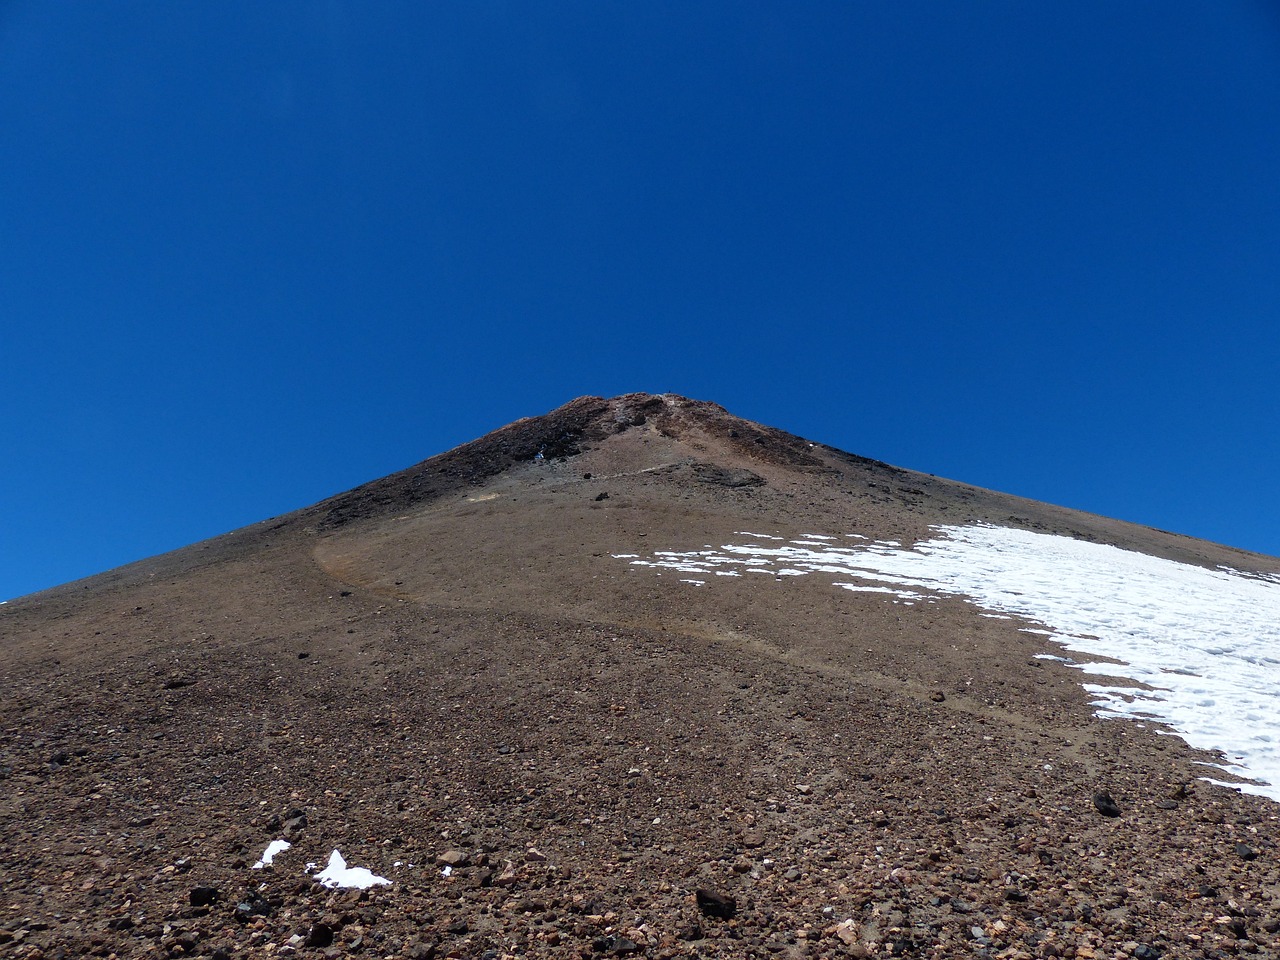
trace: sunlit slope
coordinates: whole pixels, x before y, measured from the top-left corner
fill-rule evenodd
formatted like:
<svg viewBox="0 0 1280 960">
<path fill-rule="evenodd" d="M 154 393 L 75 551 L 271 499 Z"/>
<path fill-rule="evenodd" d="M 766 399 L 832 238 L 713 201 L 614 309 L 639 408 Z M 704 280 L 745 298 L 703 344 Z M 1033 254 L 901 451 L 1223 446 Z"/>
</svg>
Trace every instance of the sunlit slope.
<svg viewBox="0 0 1280 960">
<path fill-rule="evenodd" d="M 1032 732 L 1070 691 L 1049 689 L 1037 659 L 1082 651 L 1114 662 L 1096 671 L 1125 681 L 1088 687 L 1108 715 L 1136 715 L 1173 726 L 1200 747 L 1253 758 L 1252 775 L 1275 780 L 1269 731 L 1256 729 L 1271 709 L 1268 647 L 1275 644 L 1275 562 L 1191 539 L 981 490 L 866 460 L 731 418 L 718 408 L 676 398 L 621 398 L 603 416 L 613 427 L 567 456 L 547 456 L 542 448 L 482 484 L 349 530 L 339 529 L 320 538 L 314 554 L 326 571 L 350 584 L 403 602 L 558 617 L 624 627 L 659 628 L 739 645 L 753 653 L 826 670 L 850 680 L 923 696 L 944 688 L 962 703 L 1001 708 Z M 1254 569 L 1253 577 L 1223 572 L 1227 564 Z"/>
<path fill-rule="evenodd" d="M 1124 709 L 1121 616 L 1145 614 L 1150 635 L 1177 630 L 1188 597 L 1242 628 L 1241 605 L 1264 603 L 1219 589 L 1223 576 L 1267 586 L 1275 560 L 913 473 L 734 417 L 716 405 L 663 395 L 580 399 L 298 512 L 0 607 L 0 872 L 9 912 L 0 925 L 0 953 L 21 957 L 336 954 L 711 957 L 940 956 L 1167 956 L 1277 953 L 1280 867 L 1272 801 L 1199 781 L 1215 758 L 1144 722 L 1097 720 L 1095 699 Z M 1172 563 L 1188 577 L 1161 592 L 1128 569 L 1094 581 L 1121 549 L 1160 571 Z M 1109 617 L 1096 634 L 1115 678 L 1084 678 L 1063 653 Z M 734 917 L 705 913 L 706 891 L 737 904 Z M 341 877 L 371 884 L 342 894 L 329 889 Z M 1074 561 L 1044 566 L 1055 549 Z"/>
</svg>

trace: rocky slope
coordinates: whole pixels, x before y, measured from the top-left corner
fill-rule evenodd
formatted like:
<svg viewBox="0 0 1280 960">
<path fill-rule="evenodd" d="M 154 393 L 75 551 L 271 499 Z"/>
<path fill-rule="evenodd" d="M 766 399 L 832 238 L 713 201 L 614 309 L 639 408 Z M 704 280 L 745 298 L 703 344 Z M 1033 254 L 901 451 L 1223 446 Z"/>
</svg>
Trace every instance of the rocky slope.
<svg viewBox="0 0 1280 960">
<path fill-rule="evenodd" d="M 740 578 L 701 592 L 617 560 L 616 554 L 695 549 L 747 529 L 785 537 L 831 531 L 913 543 L 937 523 L 992 522 L 1104 542 L 1196 564 L 1275 571 L 1278 561 L 908 472 L 735 418 L 717 406 L 663 395 L 580 399 L 298 513 L 0 607 L 0 955 L 24 958 L 92 956 L 635 957 L 1206 957 L 1280 954 L 1275 804 L 1199 782 L 1201 755 L 1147 727 L 1093 719 L 1077 673 L 1044 659 L 1045 641 L 954 599 L 915 609 L 806 578 L 785 586 Z M 391 882 L 364 890 L 326 889 L 312 877 L 334 851 Z M 275 839 L 292 844 L 264 869 L 253 866 Z"/>
</svg>

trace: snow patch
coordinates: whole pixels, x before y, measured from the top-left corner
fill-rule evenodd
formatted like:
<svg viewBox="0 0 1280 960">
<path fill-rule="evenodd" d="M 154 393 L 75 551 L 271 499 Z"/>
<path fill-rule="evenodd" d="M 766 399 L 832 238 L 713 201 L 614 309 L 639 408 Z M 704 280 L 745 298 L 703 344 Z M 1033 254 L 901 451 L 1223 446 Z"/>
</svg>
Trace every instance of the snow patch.
<svg viewBox="0 0 1280 960">
<path fill-rule="evenodd" d="M 253 865 L 252 869 L 262 869 L 271 865 L 273 860 L 276 855 L 290 848 L 291 844 L 283 839 L 278 839 L 270 842 L 259 860 Z"/>
<path fill-rule="evenodd" d="M 1069 664 L 1108 681 L 1086 685 L 1098 717 L 1153 721 L 1166 725 L 1194 747 L 1220 753 L 1220 770 L 1255 782 L 1228 784 L 1243 791 L 1280 800 L 1280 574 L 1203 568 L 1104 545 L 1015 529 L 983 525 L 936 527 L 934 537 L 906 549 L 895 541 L 868 541 L 850 533 L 839 539 L 811 533 L 789 542 L 772 535 L 738 532 L 754 541 L 691 552 L 663 551 L 628 561 L 634 565 L 672 569 L 695 575 L 719 574 L 724 566 L 773 575 L 778 580 L 817 574 L 843 590 L 891 595 L 899 602 L 960 595 L 993 616 L 1019 618 L 1037 625 L 1024 628 L 1073 652 L 1120 661 Z"/>
<path fill-rule="evenodd" d="M 324 886 L 331 888 L 347 888 L 364 889 L 376 885 L 388 885 L 392 881 L 376 875 L 364 867 L 349 867 L 337 848 L 331 854 L 326 869 L 315 875 L 313 879 Z"/>
</svg>

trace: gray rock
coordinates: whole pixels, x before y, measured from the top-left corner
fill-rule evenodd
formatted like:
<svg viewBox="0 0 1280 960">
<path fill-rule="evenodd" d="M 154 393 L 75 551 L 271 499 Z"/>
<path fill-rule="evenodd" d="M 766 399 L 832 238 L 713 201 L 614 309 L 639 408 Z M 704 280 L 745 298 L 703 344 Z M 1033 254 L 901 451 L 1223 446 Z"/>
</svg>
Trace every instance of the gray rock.
<svg viewBox="0 0 1280 960">
<path fill-rule="evenodd" d="M 611 953 L 617 955 L 628 955 L 640 951 L 640 945 L 621 935 L 614 934 L 596 939 L 592 946 L 594 951 L 598 953 Z"/>
</svg>

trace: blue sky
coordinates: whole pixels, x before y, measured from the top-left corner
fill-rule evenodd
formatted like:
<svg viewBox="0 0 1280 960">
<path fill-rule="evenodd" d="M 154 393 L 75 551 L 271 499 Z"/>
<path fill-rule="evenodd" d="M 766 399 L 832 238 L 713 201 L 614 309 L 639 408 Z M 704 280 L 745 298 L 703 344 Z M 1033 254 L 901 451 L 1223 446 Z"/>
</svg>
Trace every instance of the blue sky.
<svg viewBox="0 0 1280 960">
<path fill-rule="evenodd" d="M 659 3 L 68 2 L 9 0 L 0 9 L 0 599 L 68 581 L 311 503 L 583 394 L 671 391 L 719 402 L 738 414 L 910 468 L 1280 555 L 1276 493 L 1280 275 L 1280 10 L 1267 2 Z"/>
</svg>

